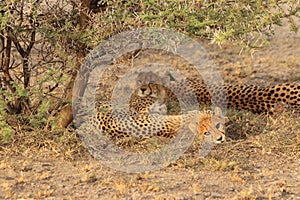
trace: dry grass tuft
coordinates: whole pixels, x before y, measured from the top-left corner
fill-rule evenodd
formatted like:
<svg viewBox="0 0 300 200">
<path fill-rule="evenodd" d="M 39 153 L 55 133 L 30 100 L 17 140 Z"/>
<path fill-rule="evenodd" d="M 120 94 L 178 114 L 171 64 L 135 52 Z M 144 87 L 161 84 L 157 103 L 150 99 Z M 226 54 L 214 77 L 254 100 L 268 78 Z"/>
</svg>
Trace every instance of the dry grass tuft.
<svg viewBox="0 0 300 200">
<path fill-rule="evenodd" d="M 61 157 L 68 160 L 83 155 L 87 155 L 87 150 L 83 147 L 82 143 L 74 131 L 66 130 L 45 131 L 43 130 L 35 130 L 31 131 L 22 131 L 16 134 L 12 137 L 12 141 L 8 144 L 3 144 L 0 146 L 1 150 L 0 153 L 5 156 L 12 155 L 22 155 L 31 154 L 35 152 L 41 152 L 44 150 L 51 153 L 54 157 Z"/>
</svg>

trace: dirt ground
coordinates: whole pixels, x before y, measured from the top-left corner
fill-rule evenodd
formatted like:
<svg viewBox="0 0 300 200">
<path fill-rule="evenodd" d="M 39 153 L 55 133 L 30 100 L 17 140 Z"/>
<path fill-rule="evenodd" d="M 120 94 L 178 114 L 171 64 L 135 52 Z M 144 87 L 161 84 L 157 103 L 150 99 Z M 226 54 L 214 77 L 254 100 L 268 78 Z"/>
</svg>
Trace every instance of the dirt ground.
<svg viewBox="0 0 300 200">
<path fill-rule="evenodd" d="M 259 200 L 268 199 L 300 199 L 300 124 L 299 115 L 291 113 L 283 113 L 273 116 L 256 115 L 245 111 L 229 111 L 228 115 L 231 122 L 228 125 L 226 133 L 228 140 L 224 144 L 216 146 L 212 152 L 205 158 L 198 158 L 197 153 L 199 148 L 196 141 L 187 152 L 178 160 L 161 170 L 147 173 L 131 174 L 111 169 L 103 165 L 89 154 L 81 145 L 79 139 L 74 134 L 65 132 L 61 143 L 48 133 L 44 140 L 33 139 L 28 135 L 20 135 L 12 145 L 3 147 L 0 156 L 0 199 L 153 199 L 255 199 Z M 212 58 L 215 62 L 223 78 L 228 82 L 265 85 L 290 81 L 300 81 L 300 31 L 296 34 L 289 32 L 287 26 L 276 28 L 276 34 L 269 38 L 269 44 L 258 50 L 252 55 L 247 53 L 239 55 L 239 48 L 226 44 L 221 49 L 215 45 L 206 44 L 206 48 Z M 59 147 L 53 145 L 65 143 Z"/>
</svg>

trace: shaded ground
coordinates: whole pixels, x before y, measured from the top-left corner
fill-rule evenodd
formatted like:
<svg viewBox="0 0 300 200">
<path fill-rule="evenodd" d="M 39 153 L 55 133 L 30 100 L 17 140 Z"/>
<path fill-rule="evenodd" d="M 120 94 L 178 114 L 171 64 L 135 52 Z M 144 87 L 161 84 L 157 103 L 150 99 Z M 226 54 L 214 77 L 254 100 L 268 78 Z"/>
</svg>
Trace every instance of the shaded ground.
<svg viewBox="0 0 300 200">
<path fill-rule="evenodd" d="M 68 132 L 62 133 L 61 141 L 55 141 L 56 137 L 52 136 L 53 133 L 44 133 L 43 139 L 34 138 L 27 134 L 21 134 L 15 138 L 13 146 L 5 147 L 1 153 L 0 172 L 0 199 L 35 199 L 39 198 L 56 199 L 102 199 L 106 198 L 143 199 L 162 199 L 166 198 L 193 199 L 300 199 L 300 139 L 299 135 L 300 125 L 299 115 L 288 113 L 279 114 L 275 116 L 254 115 L 245 111 L 230 111 L 228 115 L 231 121 L 227 128 L 228 141 L 224 144 L 218 146 L 204 159 L 198 159 L 199 142 L 195 141 L 189 150 L 180 159 L 161 170 L 149 173 L 135 174 L 129 174 L 111 169 L 104 166 L 89 155 L 80 144 L 79 140 L 73 134 Z M 253 55 L 246 54 L 238 55 L 239 49 L 229 45 L 225 45 L 221 48 L 207 44 L 207 49 L 216 63 L 224 79 L 229 82 L 265 85 L 290 81 L 300 81 L 300 34 L 289 33 L 287 27 L 281 27 L 276 30 L 276 35 L 270 39 L 270 45 L 259 50 Z"/>
</svg>

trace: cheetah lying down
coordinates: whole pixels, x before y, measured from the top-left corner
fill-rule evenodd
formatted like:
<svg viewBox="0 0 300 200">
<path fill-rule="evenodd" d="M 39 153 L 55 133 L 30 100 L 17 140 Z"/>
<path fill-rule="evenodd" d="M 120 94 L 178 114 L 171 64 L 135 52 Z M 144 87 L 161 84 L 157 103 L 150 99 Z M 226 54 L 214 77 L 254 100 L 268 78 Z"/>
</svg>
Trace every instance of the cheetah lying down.
<svg viewBox="0 0 300 200">
<path fill-rule="evenodd" d="M 167 103 L 169 101 L 173 101 L 178 103 L 178 96 L 185 104 L 195 105 L 195 104 L 208 106 L 212 105 L 222 107 L 250 110 L 254 113 L 271 113 L 275 110 L 281 110 L 287 108 L 291 108 L 300 111 L 300 83 L 296 82 L 290 83 L 279 84 L 267 87 L 262 87 L 251 85 L 218 84 L 207 84 L 203 82 L 203 80 L 195 78 L 178 81 L 172 81 L 165 78 L 162 78 L 158 75 L 150 71 L 151 72 L 140 72 L 137 77 L 136 84 L 138 88 L 132 97 L 130 103 L 132 108 L 139 112 L 148 112 L 151 105 L 155 102 Z M 194 95 L 196 98 L 189 98 Z M 164 76 L 172 76 L 168 74 Z"/>
<path fill-rule="evenodd" d="M 194 133 L 201 134 L 206 141 L 216 143 L 220 143 L 225 140 L 224 129 L 225 118 L 223 116 L 220 108 L 216 107 L 213 112 L 209 111 L 190 111 L 185 114 L 179 115 L 142 114 L 138 113 L 134 114 L 121 110 L 117 110 L 113 112 L 111 110 L 107 111 L 99 111 L 92 117 L 90 117 L 88 123 L 92 129 L 97 131 L 111 138 L 116 138 L 133 137 L 139 139 L 149 138 L 155 136 L 161 136 L 169 138 L 175 137 L 179 129 L 186 127 Z"/>
</svg>

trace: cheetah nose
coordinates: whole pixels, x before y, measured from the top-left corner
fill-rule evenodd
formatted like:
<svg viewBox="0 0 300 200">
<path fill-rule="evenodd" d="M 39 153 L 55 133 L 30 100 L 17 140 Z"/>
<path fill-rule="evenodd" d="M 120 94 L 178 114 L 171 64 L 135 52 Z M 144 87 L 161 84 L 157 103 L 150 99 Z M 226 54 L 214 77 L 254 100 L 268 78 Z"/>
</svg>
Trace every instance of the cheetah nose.
<svg viewBox="0 0 300 200">
<path fill-rule="evenodd" d="M 146 90 L 146 88 L 141 88 L 142 93 L 144 93 Z"/>
<path fill-rule="evenodd" d="M 221 135 L 223 136 L 221 136 L 217 139 L 217 143 L 221 143 L 225 141 L 225 136 Z"/>
</svg>

